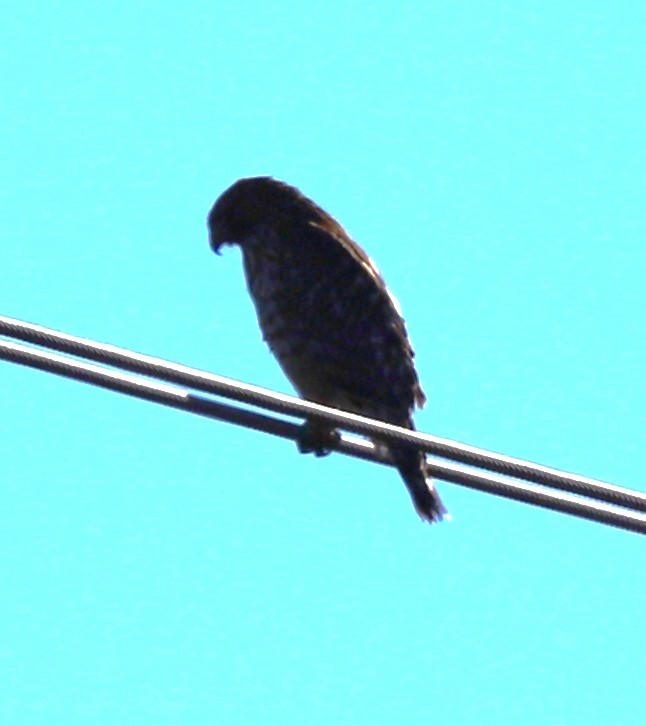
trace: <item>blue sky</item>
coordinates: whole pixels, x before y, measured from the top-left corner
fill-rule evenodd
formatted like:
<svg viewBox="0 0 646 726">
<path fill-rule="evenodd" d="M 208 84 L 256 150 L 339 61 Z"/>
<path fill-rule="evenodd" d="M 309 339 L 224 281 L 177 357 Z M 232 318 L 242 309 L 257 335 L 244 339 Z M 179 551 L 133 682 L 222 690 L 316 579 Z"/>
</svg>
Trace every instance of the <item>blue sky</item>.
<svg viewBox="0 0 646 726">
<path fill-rule="evenodd" d="M 403 306 L 430 404 L 416 419 L 422 430 L 633 488 L 644 488 L 645 344 L 644 4 L 636 2 L 330 3 L 319 6 L 250 2 L 28 4 L 0 10 L 2 185 L 1 313 L 290 393 L 290 389 L 260 339 L 235 249 L 218 259 L 208 250 L 204 218 L 215 197 L 240 176 L 269 174 L 296 184 L 340 220 L 376 261 Z M 15 724 L 330 724 L 635 724 L 643 722 L 644 631 L 644 543 L 638 536 L 445 484 L 440 486 L 454 521 L 431 528 L 420 523 L 394 471 L 334 455 L 324 460 L 298 456 L 292 444 L 3 363 L 0 476 L 0 721 Z"/>
</svg>

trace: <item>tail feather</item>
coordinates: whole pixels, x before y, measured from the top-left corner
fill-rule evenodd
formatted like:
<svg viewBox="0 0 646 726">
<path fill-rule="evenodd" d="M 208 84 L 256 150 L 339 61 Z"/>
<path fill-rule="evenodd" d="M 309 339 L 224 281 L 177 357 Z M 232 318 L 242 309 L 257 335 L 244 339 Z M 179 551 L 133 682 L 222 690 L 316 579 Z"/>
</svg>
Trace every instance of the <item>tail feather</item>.
<svg viewBox="0 0 646 726">
<path fill-rule="evenodd" d="M 407 447 L 391 447 L 390 452 L 396 466 L 405 483 L 417 511 L 421 518 L 430 523 L 438 522 L 448 515 L 448 511 L 442 501 L 428 473 L 428 468 L 424 454 Z"/>
</svg>

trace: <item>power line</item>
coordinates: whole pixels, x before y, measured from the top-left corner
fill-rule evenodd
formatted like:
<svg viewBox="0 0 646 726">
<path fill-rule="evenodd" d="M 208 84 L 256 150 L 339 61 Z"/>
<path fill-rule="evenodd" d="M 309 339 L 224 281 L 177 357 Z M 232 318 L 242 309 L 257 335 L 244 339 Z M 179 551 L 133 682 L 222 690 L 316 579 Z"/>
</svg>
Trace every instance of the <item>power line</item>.
<svg viewBox="0 0 646 726">
<path fill-rule="evenodd" d="M 618 487 L 586 477 L 562 472 L 554 469 L 428 434 L 413 431 L 323 406 L 214 374 L 198 370 L 113 346 L 62 333 L 43 327 L 6 317 L 0 315 L 0 334 L 44 347 L 210 393 L 223 396 L 270 410 L 303 418 L 308 417 L 319 418 L 346 430 L 365 435 L 376 435 L 383 439 L 409 444 L 433 455 L 520 479 L 646 512 L 646 494 Z"/>
<path fill-rule="evenodd" d="M 53 353 L 46 353 L 17 344 L 0 342 L 0 358 L 63 376 L 192 413 L 225 421 L 296 441 L 300 430 L 299 425 L 255 412 L 237 408 L 193 394 L 177 387 L 146 380 L 130 374 L 108 370 L 96 365 L 73 360 Z M 436 478 L 494 494 L 637 532 L 646 533 L 646 517 L 618 507 L 603 505 L 568 495 L 551 493 L 536 486 L 518 483 L 500 476 L 471 471 L 458 464 L 442 463 L 431 459 L 429 463 L 430 473 Z M 389 458 L 367 441 L 342 438 L 335 449 L 343 453 L 384 464 L 390 464 Z"/>
<path fill-rule="evenodd" d="M 434 455 L 494 471 L 614 504 L 603 506 L 578 496 L 558 495 L 536 486 L 525 484 L 500 476 L 482 473 L 459 465 L 430 460 L 431 474 L 436 478 L 638 532 L 646 533 L 646 517 L 627 510 L 646 511 L 646 494 L 617 487 L 585 477 L 581 477 L 426 434 L 411 431 L 332 409 L 166 361 L 0 316 L 0 334 L 147 376 L 161 379 L 296 417 L 317 417 L 350 431 L 416 446 Z M 0 358 L 211 418 L 216 418 L 289 439 L 296 439 L 301 428 L 297 424 L 246 409 L 236 408 L 177 387 L 159 383 L 17 344 L 0 342 Z M 336 448 L 343 453 L 389 465 L 389 458 L 366 441 L 343 437 Z"/>
<path fill-rule="evenodd" d="M 0 334 L 44 347 L 203 391 L 301 418 L 309 416 L 323 419 L 339 427 L 365 435 L 375 434 L 386 440 L 395 440 L 415 446 L 433 455 L 581 495 L 646 512 L 646 493 L 632 491 L 582 476 L 570 474 L 529 462 L 495 453 L 428 434 L 423 434 L 326 407 L 213 374 L 90 340 L 61 333 L 47 328 L 0 316 Z"/>
</svg>

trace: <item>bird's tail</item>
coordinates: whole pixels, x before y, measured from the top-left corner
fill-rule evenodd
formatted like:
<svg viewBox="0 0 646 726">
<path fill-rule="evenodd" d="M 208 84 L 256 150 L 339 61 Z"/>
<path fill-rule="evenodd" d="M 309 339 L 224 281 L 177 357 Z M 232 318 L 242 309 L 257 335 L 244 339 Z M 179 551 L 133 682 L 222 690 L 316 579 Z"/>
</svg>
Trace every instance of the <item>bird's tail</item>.
<svg viewBox="0 0 646 726">
<path fill-rule="evenodd" d="M 441 499 L 429 475 L 427 463 L 424 454 L 411 448 L 398 446 L 391 446 L 390 451 L 392 458 L 406 485 L 417 511 L 421 518 L 431 523 L 441 521 L 448 512 Z"/>
</svg>

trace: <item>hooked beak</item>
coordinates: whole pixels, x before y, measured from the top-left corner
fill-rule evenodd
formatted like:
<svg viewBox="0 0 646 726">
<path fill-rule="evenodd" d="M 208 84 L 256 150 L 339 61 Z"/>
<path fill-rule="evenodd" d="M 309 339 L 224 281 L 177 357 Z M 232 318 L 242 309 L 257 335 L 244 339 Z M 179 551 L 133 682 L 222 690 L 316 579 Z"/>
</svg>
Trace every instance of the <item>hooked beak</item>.
<svg viewBox="0 0 646 726">
<path fill-rule="evenodd" d="M 220 238 L 216 238 L 211 232 L 209 236 L 209 241 L 211 249 L 219 256 L 223 255 L 222 254 L 221 248 L 228 242 Z"/>
</svg>

